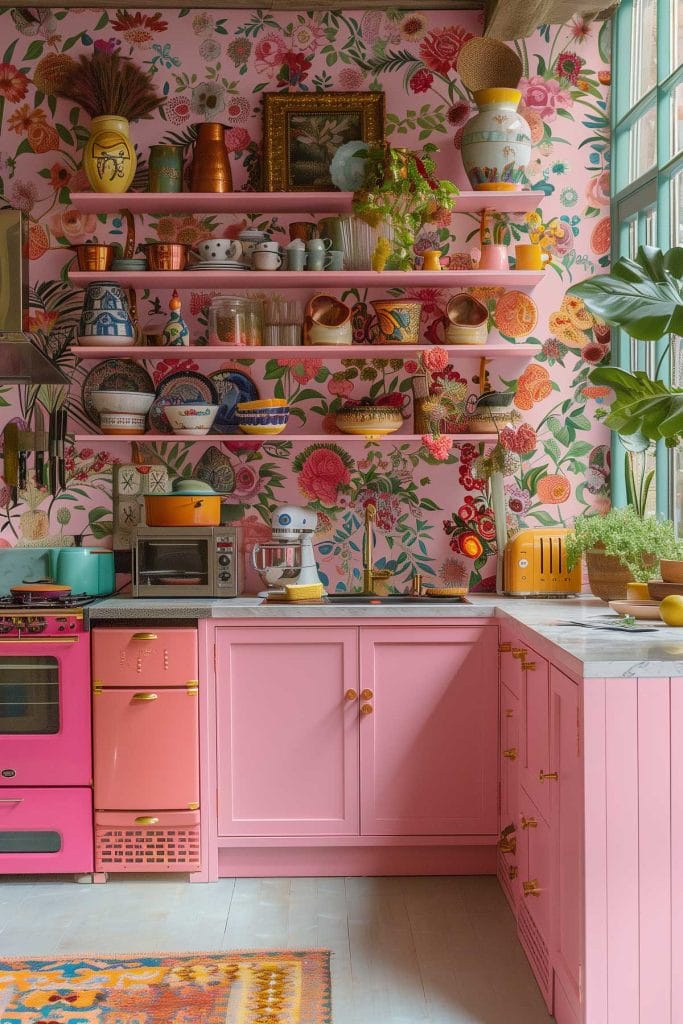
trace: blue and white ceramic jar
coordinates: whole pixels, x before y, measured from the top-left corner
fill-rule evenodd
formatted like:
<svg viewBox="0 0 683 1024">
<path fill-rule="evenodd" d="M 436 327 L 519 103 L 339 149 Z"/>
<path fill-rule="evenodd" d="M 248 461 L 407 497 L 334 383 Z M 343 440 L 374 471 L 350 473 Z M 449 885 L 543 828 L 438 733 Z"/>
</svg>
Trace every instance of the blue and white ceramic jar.
<svg viewBox="0 0 683 1024">
<path fill-rule="evenodd" d="M 521 94 L 518 90 L 507 88 L 490 88 L 473 93 L 479 112 L 465 125 L 461 145 L 463 164 L 473 190 L 510 191 L 521 190 L 527 179 L 526 172 L 531 156 L 531 138 L 528 124 L 518 111 Z"/>
<path fill-rule="evenodd" d="M 122 287 L 113 282 L 100 281 L 89 284 L 86 289 L 83 307 L 79 325 L 79 337 L 84 338 L 111 339 L 114 344 L 117 339 L 131 339 L 135 337 L 135 328 L 131 318 L 126 292 Z"/>
</svg>

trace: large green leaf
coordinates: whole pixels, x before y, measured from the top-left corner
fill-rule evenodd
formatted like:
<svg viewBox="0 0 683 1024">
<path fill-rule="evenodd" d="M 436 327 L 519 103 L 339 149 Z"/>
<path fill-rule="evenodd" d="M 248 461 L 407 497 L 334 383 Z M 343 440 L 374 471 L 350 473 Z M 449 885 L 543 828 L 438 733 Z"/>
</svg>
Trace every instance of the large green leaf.
<svg viewBox="0 0 683 1024">
<path fill-rule="evenodd" d="M 674 248 L 665 253 L 656 248 L 641 246 L 635 260 L 623 257 L 616 261 L 610 273 L 577 283 L 568 289 L 567 294 L 582 298 L 589 310 L 609 323 L 621 327 L 632 337 L 639 340 L 654 341 L 669 333 L 683 334 L 683 248 Z"/>
<path fill-rule="evenodd" d="M 605 419 L 606 425 L 620 434 L 633 439 L 630 450 L 641 450 L 645 440 L 655 441 L 664 438 L 673 441 L 683 432 L 683 389 L 670 389 L 660 380 L 652 380 L 642 371 L 630 372 L 614 367 L 596 367 L 590 374 L 591 381 L 597 384 L 609 386 L 614 392 L 615 398 Z"/>
</svg>

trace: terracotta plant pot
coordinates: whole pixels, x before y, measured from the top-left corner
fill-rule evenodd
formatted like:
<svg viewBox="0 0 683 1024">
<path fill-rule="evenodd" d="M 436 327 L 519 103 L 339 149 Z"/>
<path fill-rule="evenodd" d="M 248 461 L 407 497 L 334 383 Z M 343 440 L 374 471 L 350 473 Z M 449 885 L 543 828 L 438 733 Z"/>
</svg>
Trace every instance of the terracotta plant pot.
<svg viewBox="0 0 683 1024">
<path fill-rule="evenodd" d="M 627 584 L 633 582 L 633 576 L 631 572 L 621 561 L 618 556 L 606 554 L 603 549 L 598 547 L 586 552 L 586 562 L 591 592 L 595 596 L 606 602 L 617 600 L 625 600 Z"/>
</svg>

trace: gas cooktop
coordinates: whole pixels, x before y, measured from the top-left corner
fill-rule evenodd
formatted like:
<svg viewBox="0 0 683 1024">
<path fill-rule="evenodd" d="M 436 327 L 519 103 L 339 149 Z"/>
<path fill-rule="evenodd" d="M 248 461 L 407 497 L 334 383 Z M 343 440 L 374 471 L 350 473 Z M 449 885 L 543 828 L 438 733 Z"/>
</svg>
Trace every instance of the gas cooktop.
<svg viewBox="0 0 683 1024">
<path fill-rule="evenodd" d="M 8 595 L 0 598 L 0 612 L 18 613 L 29 610 L 52 610 L 80 608 L 94 602 L 95 598 L 86 594 L 72 594 L 61 596 L 54 596 L 48 599 L 36 597 L 29 593 L 21 595 Z"/>
</svg>

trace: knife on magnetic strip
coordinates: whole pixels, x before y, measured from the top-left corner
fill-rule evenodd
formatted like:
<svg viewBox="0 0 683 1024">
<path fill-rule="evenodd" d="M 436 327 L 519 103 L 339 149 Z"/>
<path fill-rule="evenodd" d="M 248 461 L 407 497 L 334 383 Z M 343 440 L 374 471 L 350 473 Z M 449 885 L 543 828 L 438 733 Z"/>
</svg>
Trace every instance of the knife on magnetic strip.
<svg viewBox="0 0 683 1024">
<path fill-rule="evenodd" d="M 35 481 L 38 486 L 42 487 L 44 483 L 44 455 L 46 448 L 46 441 L 44 417 L 42 409 L 37 403 L 34 410 L 35 459 Z"/>
<path fill-rule="evenodd" d="M 18 423 L 6 423 L 3 432 L 3 473 L 6 484 L 10 487 L 12 504 L 16 506 L 18 499 L 18 472 L 19 468 L 18 455 Z"/>
</svg>

